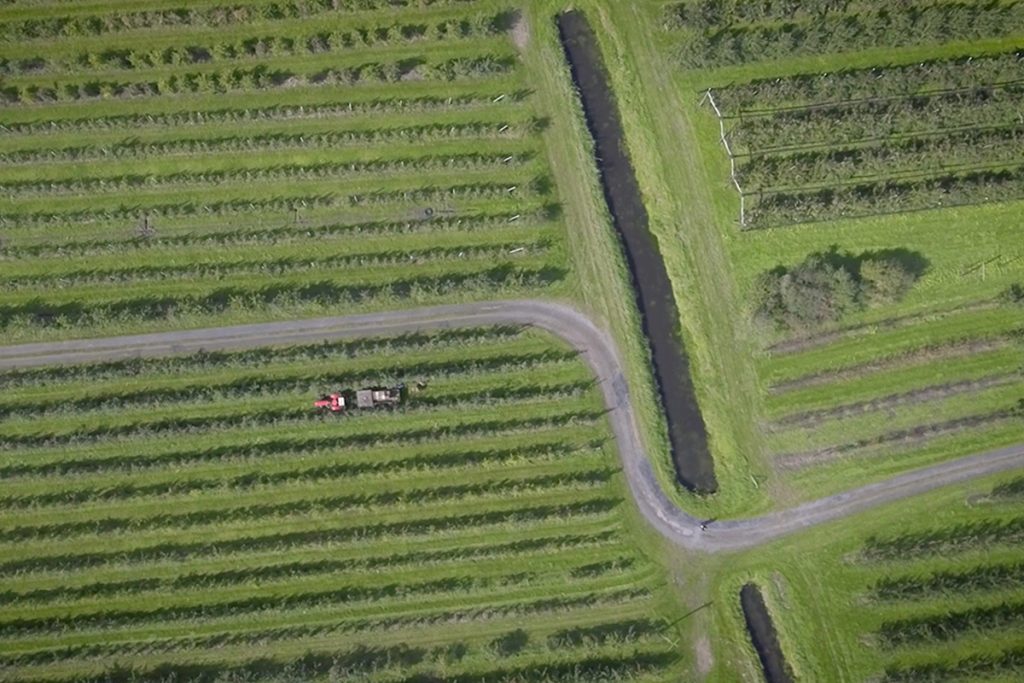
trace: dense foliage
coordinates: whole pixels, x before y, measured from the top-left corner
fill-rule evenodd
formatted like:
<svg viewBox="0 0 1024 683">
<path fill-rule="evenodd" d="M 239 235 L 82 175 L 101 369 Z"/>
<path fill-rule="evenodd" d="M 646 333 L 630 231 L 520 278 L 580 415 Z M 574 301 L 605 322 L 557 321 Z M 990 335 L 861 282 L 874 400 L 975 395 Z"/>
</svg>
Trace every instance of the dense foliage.
<svg viewBox="0 0 1024 683">
<path fill-rule="evenodd" d="M 754 228 L 1024 198 L 1020 169 L 1024 158 L 1024 127 L 1018 117 L 1024 97 L 1021 81 L 1024 53 L 1016 50 L 1004 53 L 826 73 L 806 73 L 729 85 L 709 91 L 723 124 L 735 168 L 734 179 L 744 197 L 743 228 Z"/>
<path fill-rule="evenodd" d="M 866 254 L 858 257 L 833 251 L 811 254 L 802 263 L 790 268 L 781 266 L 762 274 L 755 283 L 754 294 L 755 317 L 780 328 L 798 331 L 806 331 L 822 324 L 839 320 L 846 314 L 870 305 L 895 302 L 902 298 L 921 274 L 921 268 L 893 255 L 881 254 Z"/>
<path fill-rule="evenodd" d="M 810 2 L 746 2 L 738 0 L 692 0 L 671 5 L 666 9 L 665 26 L 679 35 L 677 58 L 682 65 L 693 69 L 883 47 L 889 48 L 1011 35 L 1024 23 L 1024 8 L 1019 3 L 933 2 L 922 0 L 891 6 L 845 0 L 814 0 Z"/>
</svg>

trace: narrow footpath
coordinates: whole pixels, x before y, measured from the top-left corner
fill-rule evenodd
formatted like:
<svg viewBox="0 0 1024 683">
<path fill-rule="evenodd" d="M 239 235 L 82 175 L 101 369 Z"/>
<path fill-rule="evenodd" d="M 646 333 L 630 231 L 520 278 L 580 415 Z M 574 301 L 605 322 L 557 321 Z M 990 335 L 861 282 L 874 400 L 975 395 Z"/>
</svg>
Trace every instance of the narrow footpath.
<svg viewBox="0 0 1024 683">
<path fill-rule="evenodd" d="M 666 538 L 686 550 L 713 552 L 748 549 L 802 529 L 936 489 L 940 487 L 1024 466 L 1024 443 L 949 461 L 763 516 L 739 520 L 719 521 L 702 531 L 699 520 L 677 507 L 663 491 L 643 447 L 618 350 L 610 336 L 577 310 L 566 305 L 534 300 L 512 300 L 421 308 L 412 310 L 97 339 L 90 339 L 0 347 L 0 370 L 63 363 L 78 363 L 215 350 L 398 334 L 467 326 L 520 324 L 538 327 L 564 339 L 583 355 L 599 382 L 631 493 L 645 519 Z"/>
</svg>

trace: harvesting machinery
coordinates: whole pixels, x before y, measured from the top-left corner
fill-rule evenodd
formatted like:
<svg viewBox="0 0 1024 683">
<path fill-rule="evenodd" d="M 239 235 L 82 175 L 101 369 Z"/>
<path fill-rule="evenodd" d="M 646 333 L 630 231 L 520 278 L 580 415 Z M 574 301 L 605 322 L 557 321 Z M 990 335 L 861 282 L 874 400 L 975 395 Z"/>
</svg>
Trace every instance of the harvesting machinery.
<svg viewBox="0 0 1024 683">
<path fill-rule="evenodd" d="M 404 385 L 400 384 L 393 387 L 373 387 L 360 389 L 356 393 L 356 407 L 360 409 L 390 408 L 398 405 L 402 400 Z"/>
<path fill-rule="evenodd" d="M 324 395 L 318 400 L 314 402 L 314 407 L 320 411 L 341 414 L 353 409 L 362 410 L 385 408 L 392 408 L 402 403 L 405 387 L 404 383 L 391 387 L 376 386 L 363 388 L 354 391 L 347 389 Z"/>
</svg>

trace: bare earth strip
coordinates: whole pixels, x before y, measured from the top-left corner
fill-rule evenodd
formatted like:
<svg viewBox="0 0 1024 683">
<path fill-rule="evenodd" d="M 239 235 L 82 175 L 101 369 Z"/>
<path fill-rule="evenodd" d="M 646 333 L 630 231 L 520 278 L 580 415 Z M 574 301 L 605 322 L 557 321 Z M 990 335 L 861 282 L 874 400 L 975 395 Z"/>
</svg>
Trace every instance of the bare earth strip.
<svg viewBox="0 0 1024 683">
<path fill-rule="evenodd" d="M 955 483 L 1024 466 L 1024 444 L 968 456 L 759 517 L 718 522 L 702 532 L 699 520 L 675 506 L 660 487 L 642 443 L 618 351 L 612 339 L 580 312 L 566 305 L 530 300 L 515 300 L 422 308 L 414 310 L 109 338 L 0 347 L 0 370 L 59 363 L 75 363 L 210 350 L 399 334 L 464 326 L 521 324 L 541 328 L 562 338 L 583 354 L 599 381 L 631 493 L 645 519 L 670 541 L 686 549 L 709 552 L 750 548 L 805 528 Z"/>
</svg>

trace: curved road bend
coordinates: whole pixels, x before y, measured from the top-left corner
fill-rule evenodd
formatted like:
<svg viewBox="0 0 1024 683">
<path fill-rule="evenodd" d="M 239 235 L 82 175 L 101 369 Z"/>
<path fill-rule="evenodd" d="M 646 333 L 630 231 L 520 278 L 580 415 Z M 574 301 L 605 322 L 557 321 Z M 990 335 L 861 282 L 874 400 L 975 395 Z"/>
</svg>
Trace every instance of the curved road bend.
<svg viewBox="0 0 1024 683">
<path fill-rule="evenodd" d="M 0 347 L 0 370 L 56 363 L 73 363 L 210 350 L 408 333 L 416 331 L 467 326 L 517 324 L 536 326 L 559 336 L 583 354 L 599 380 L 631 493 L 644 517 L 664 536 L 685 549 L 712 552 L 751 548 L 795 531 L 943 486 L 1024 466 L 1024 444 L 960 458 L 756 518 L 715 522 L 706 532 L 699 529 L 699 520 L 676 507 L 661 488 L 644 451 L 628 389 L 616 347 L 611 338 L 580 312 L 566 305 L 530 300 L 515 300 L 422 308 L 411 310 L 142 335 Z"/>
</svg>

